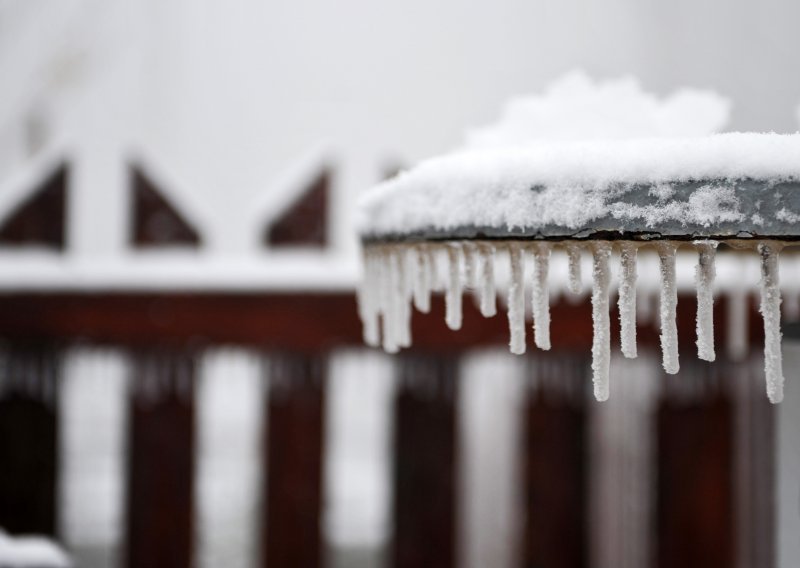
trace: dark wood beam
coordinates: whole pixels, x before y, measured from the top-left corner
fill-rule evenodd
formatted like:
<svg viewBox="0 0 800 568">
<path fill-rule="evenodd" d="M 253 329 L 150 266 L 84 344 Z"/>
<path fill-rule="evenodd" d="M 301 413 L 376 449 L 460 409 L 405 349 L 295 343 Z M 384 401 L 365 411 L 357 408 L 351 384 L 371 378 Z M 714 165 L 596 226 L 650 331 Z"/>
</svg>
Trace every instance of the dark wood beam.
<svg viewBox="0 0 800 568">
<path fill-rule="evenodd" d="M 396 400 L 396 419 L 394 431 L 395 460 L 393 485 L 394 515 L 394 539 L 392 547 L 392 567 L 407 568 L 423 566 L 451 567 L 456 565 L 456 427 L 457 421 L 455 392 L 457 387 L 458 359 L 454 357 L 414 354 L 407 354 L 401 360 L 401 383 Z"/>
<path fill-rule="evenodd" d="M 564 397 L 544 396 L 540 391 L 531 393 L 525 406 L 525 446 L 522 453 L 524 464 L 525 517 L 522 566 L 545 566 L 553 568 L 584 568 L 587 564 L 587 496 L 585 475 L 589 471 L 586 426 L 586 410 L 582 402 Z M 588 375 L 586 381 L 592 380 Z"/>
<path fill-rule="evenodd" d="M 732 404 L 728 398 L 719 396 L 711 400 L 706 399 L 689 404 L 665 400 L 660 404 L 657 417 L 658 435 L 657 464 L 658 478 L 657 501 L 657 566 L 664 568 L 678 566 L 689 568 L 721 568 L 733 566 L 736 552 L 734 532 L 735 527 L 733 477 L 734 479 Z"/>
<path fill-rule="evenodd" d="M 262 565 L 273 568 L 294 567 L 314 568 L 322 565 L 323 547 L 321 532 L 322 512 L 322 469 L 324 449 L 325 370 L 323 357 L 274 356 L 270 365 L 267 429 L 265 438 L 267 446 L 263 454 L 266 458 L 264 491 L 267 496 L 266 517 L 262 527 L 263 534 Z"/>
<path fill-rule="evenodd" d="M 193 501 L 195 430 L 195 409 L 192 385 L 195 369 L 193 358 L 188 354 L 161 352 L 157 353 L 138 353 L 134 360 L 133 380 L 134 392 L 130 404 L 129 452 L 127 508 L 127 568 L 189 568 L 192 564 L 193 542 Z"/>
<path fill-rule="evenodd" d="M 3 383 L 0 397 L 0 527 L 12 534 L 41 534 L 56 537 L 57 511 L 56 482 L 58 471 L 58 418 L 55 400 L 59 370 L 57 352 L 44 346 L 27 346 L 7 351 L 0 379 Z"/>
<path fill-rule="evenodd" d="M 362 344 L 362 332 L 352 292 L 308 293 L 164 292 L 100 292 L 96 293 L 56 292 L 38 293 L 0 293 L 0 338 L 69 341 L 83 340 L 120 345 L 199 345 L 229 343 L 259 347 L 273 347 L 304 352 L 317 352 L 333 347 Z M 493 318 L 482 318 L 469 296 L 465 297 L 463 328 L 458 331 L 449 331 L 444 322 L 444 302 L 441 296 L 434 296 L 430 314 L 414 313 L 412 323 L 414 348 L 457 351 L 478 346 L 507 344 L 508 340 L 508 321 L 503 311 Z M 577 305 L 561 300 L 552 307 L 551 335 L 554 350 L 570 349 L 585 351 L 592 342 L 591 308 L 587 300 Z M 678 327 L 682 348 L 693 352 L 695 333 L 695 298 L 681 295 L 678 305 Z M 725 314 L 725 297 L 715 304 L 715 329 L 717 346 L 723 346 L 728 332 Z M 749 303 L 749 340 L 754 346 L 762 341 L 763 329 L 756 303 Z M 638 328 L 638 338 L 641 345 L 659 346 L 658 321 Z M 617 312 L 615 307 L 611 314 L 613 339 L 618 340 Z"/>
</svg>

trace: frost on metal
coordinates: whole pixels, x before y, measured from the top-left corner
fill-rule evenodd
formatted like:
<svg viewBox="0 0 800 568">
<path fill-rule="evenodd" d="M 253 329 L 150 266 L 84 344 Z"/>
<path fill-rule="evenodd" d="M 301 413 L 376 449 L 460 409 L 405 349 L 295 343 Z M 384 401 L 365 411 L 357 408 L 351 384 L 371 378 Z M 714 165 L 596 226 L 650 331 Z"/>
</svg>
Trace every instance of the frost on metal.
<svg viewBox="0 0 800 568">
<path fill-rule="evenodd" d="M 364 248 L 365 273 L 358 294 L 359 314 L 363 322 L 364 342 L 393 353 L 412 344 L 411 327 L 412 306 L 421 312 L 429 312 L 431 293 L 439 292 L 445 295 L 447 326 L 455 330 L 461 328 L 463 294 L 475 292 L 482 316 L 491 317 L 497 314 L 496 287 L 506 292 L 510 352 L 523 355 L 527 348 L 526 306 L 532 315 L 533 344 L 540 349 L 550 349 L 550 298 L 551 266 L 563 270 L 561 282 L 571 289 L 577 289 L 579 259 L 583 254 L 592 258 L 592 315 L 593 319 L 592 366 L 595 396 L 599 401 L 608 399 L 611 356 L 611 326 L 609 310 L 613 283 L 617 282 L 621 352 L 627 357 L 637 357 L 636 324 L 648 323 L 649 316 L 641 308 L 650 296 L 637 292 L 640 276 L 641 251 L 654 250 L 658 256 L 660 338 L 665 372 L 673 374 L 679 371 L 678 353 L 676 251 L 680 246 L 696 250 L 698 260 L 693 272 L 697 299 L 696 338 L 698 358 L 712 362 L 715 357 L 713 312 L 717 242 L 713 240 L 636 242 L 627 240 L 548 241 L 500 240 L 453 240 L 443 242 L 367 244 Z M 760 293 L 765 336 L 764 354 L 767 393 L 770 401 L 776 403 L 783 399 L 783 382 L 780 321 L 781 301 L 778 274 L 778 254 L 785 244 L 777 240 L 737 241 L 739 246 L 753 249 L 759 255 L 761 270 Z M 727 290 L 729 312 L 743 305 L 746 317 L 746 296 L 738 286 Z M 732 317 L 728 326 L 746 331 L 746 319 Z M 611 259 L 619 257 L 618 278 L 613 278 Z M 736 342 L 735 334 L 728 333 L 728 341 Z"/>
</svg>

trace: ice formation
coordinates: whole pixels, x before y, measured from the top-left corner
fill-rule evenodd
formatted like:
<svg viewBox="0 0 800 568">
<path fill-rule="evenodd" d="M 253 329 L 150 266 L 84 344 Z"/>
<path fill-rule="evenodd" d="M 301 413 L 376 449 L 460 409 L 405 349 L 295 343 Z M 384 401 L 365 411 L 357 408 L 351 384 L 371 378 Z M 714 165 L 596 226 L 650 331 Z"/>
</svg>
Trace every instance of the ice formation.
<svg viewBox="0 0 800 568">
<path fill-rule="evenodd" d="M 524 281 L 525 269 L 523 249 L 519 244 L 512 243 L 509 247 L 510 278 L 508 292 L 508 317 L 510 332 L 510 351 L 515 354 L 524 354 L 526 349 L 525 316 L 525 299 L 524 295 L 525 287 Z"/>
<path fill-rule="evenodd" d="M 656 245 L 659 256 L 661 280 L 660 303 L 660 310 L 662 361 L 664 369 L 668 374 L 675 374 L 679 371 L 678 350 L 678 340 L 676 316 L 677 306 L 677 292 L 675 266 L 675 253 L 677 248 L 676 244 L 669 242 L 660 242 Z"/>
<path fill-rule="evenodd" d="M 416 274 L 414 290 L 414 305 L 421 313 L 428 313 L 430 309 L 431 279 L 431 259 L 424 245 L 418 245 L 414 250 L 416 265 Z"/>
<path fill-rule="evenodd" d="M 460 329 L 462 322 L 462 284 L 460 272 L 461 256 L 462 258 L 461 248 L 456 245 L 447 246 L 448 280 L 446 296 L 446 324 L 451 330 L 456 330 Z"/>
<path fill-rule="evenodd" d="M 609 396 L 610 340 L 609 297 L 609 286 L 610 282 L 609 263 L 611 248 L 609 243 L 600 241 L 594 244 L 593 251 L 593 262 L 592 311 L 593 325 L 592 364 L 594 391 L 595 396 L 598 401 L 606 401 Z"/>
<path fill-rule="evenodd" d="M 569 265 L 569 290 L 574 294 L 578 294 L 582 292 L 583 287 L 581 269 L 581 247 L 575 244 L 567 244 L 566 249 Z"/>
<path fill-rule="evenodd" d="M 566 279 L 571 289 L 577 289 L 579 258 L 584 251 L 592 255 L 592 316 L 593 320 L 592 367 L 595 397 L 599 400 L 608 399 L 611 352 L 610 306 L 612 253 L 619 254 L 618 287 L 621 350 L 625 357 L 637 357 L 636 326 L 649 324 L 642 307 L 654 301 L 647 288 L 636 293 L 639 279 L 637 267 L 655 259 L 638 251 L 654 249 L 658 256 L 660 338 L 664 371 L 672 375 L 679 371 L 678 351 L 676 261 L 678 242 L 661 240 L 649 242 L 591 240 L 581 241 L 472 240 L 416 243 L 371 243 L 364 248 L 365 271 L 358 298 L 365 342 L 393 353 L 411 344 L 411 307 L 430 312 L 432 291 L 441 291 L 445 297 L 445 321 L 450 329 L 459 329 L 462 324 L 462 294 L 468 290 L 476 294 L 481 315 L 495 317 L 497 310 L 495 271 L 499 269 L 501 290 L 507 291 L 507 312 L 511 353 L 526 353 L 526 306 L 533 315 L 533 343 L 540 349 L 550 349 L 550 294 L 548 286 L 551 264 L 569 272 Z M 764 321 L 766 389 L 770 402 L 779 402 L 784 394 L 780 341 L 781 294 L 778 276 L 778 256 L 783 244 L 772 240 L 740 242 L 735 243 L 738 247 L 756 249 L 761 258 L 760 311 Z M 715 358 L 713 319 L 713 302 L 717 241 L 699 240 L 679 243 L 686 248 L 692 247 L 698 255 L 694 276 L 697 297 L 696 340 L 699 359 L 711 361 Z M 748 346 L 748 294 L 742 287 L 733 287 L 725 291 L 728 309 L 728 355 L 734 358 L 743 354 Z M 562 255 L 557 262 L 550 259 Z"/>
<path fill-rule="evenodd" d="M 761 277 L 760 288 L 761 300 L 760 311 L 763 316 L 765 340 L 764 352 L 767 396 L 772 403 L 782 402 L 784 379 L 782 369 L 780 318 L 781 295 L 779 286 L 778 265 L 778 254 L 781 248 L 779 243 L 762 242 L 758 246 L 758 251 L 761 256 Z"/>
<path fill-rule="evenodd" d="M 533 311 L 534 342 L 537 347 L 544 350 L 550 350 L 550 319 L 548 281 L 550 252 L 550 245 L 546 243 L 538 243 L 532 246 L 533 258 L 532 305 Z"/>
<path fill-rule="evenodd" d="M 478 245 L 478 255 L 480 262 L 480 274 L 479 278 L 480 296 L 480 312 L 485 317 L 493 317 L 496 313 L 496 297 L 494 267 L 495 249 L 489 244 L 482 243 Z"/>
<path fill-rule="evenodd" d="M 698 358 L 707 361 L 715 361 L 713 310 L 713 287 L 715 276 L 715 254 L 718 243 L 714 241 L 699 241 L 695 243 L 698 253 L 698 261 L 695 274 L 697 293 L 697 310 L 696 325 Z"/>
<path fill-rule="evenodd" d="M 620 328 L 621 350 L 624 356 L 630 358 L 637 358 L 636 331 L 636 311 L 637 249 L 634 243 L 627 242 L 620 245 L 620 279 L 618 305 L 620 321 Z"/>
</svg>

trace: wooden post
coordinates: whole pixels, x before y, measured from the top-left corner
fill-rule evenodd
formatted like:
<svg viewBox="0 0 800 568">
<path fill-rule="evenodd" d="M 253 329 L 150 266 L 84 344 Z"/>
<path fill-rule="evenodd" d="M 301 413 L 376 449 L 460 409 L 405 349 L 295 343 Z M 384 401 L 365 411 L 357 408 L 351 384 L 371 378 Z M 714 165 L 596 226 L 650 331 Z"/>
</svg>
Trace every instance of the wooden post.
<svg viewBox="0 0 800 568">
<path fill-rule="evenodd" d="M 267 428 L 266 435 L 265 493 L 267 497 L 266 516 L 262 528 L 263 536 L 262 565 L 272 568 L 320 566 L 322 561 L 321 523 L 324 404 L 324 362 L 320 357 L 281 355 L 273 360 L 270 366 Z"/>
<path fill-rule="evenodd" d="M 140 353 L 133 360 L 133 388 L 130 411 L 129 472 L 127 512 L 128 523 L 127 548 L 128 568 L 188 568 L 191 564 L 193 527 L 194 435 L 194 402 L 192 394 L 195 364 L 190 354 L 164 351 L 164 353 Z"/>
<path fill-rule="evenodd" d="M 732 448 L 733 437 L 732 402 L 726 397 L 718 395 L 711 399 L 686 402 L 663 400 L 658 412 L 658 473 L 657 522 L 658 526 L 657 565 L 661 567 L 708 568 L 733 566 L 735 547 L 733 536 L 735 525 L 733 499 L 734 462 Z"/>
<path fill-rule="evenodd" d="M 456 416 L 457 360 L 450 356 L 423 356 L 414 354 L 402 357 L 400 372 L 401 382 L 396 404 L 394 492 L 394 508 L 395 528 L 392 564 L 399 568 L 426 566 L 445 568 L 455 565 L 456 537 L 455 515 L 456 479 Z"/>
<path fill-rule="evenodd" d="M 574 366 L 564 364 L 558 367 L 539 365 L 538 387 L 529 391 L 525 413 L 523 459 L 523 491 L 525 495 L 525 517 L 523 539 L 523 566 L 546 566 L 550 568 L 581 568 L 587 566 L 587 502 L 585 473 L 590 470 L 587 458 L 585 397 L 581 387 L 587 384 L 588 376 L 579 378 L 575 393 L 551 392 L 555 383 L 575 382 L 576 377 L 564 376 L 564 370 L 569 366 L 575 372 Z M 557 376 L 543 376 L 556 370 L 560 371 Z M 580 356 L 570 355 L 580 361 Z M 571 357 L 567 353 L 559 357 Z"/>
<path fill-rule="evenodd" d="M 54 351 L 41 346 L 19 348 L 12 346 L 8 350 L 0 368 L 0 527 L 12 534 L 33 533 L 56 536 L 57 420 L 55 394 L 59 369 Z"/>
</svg>

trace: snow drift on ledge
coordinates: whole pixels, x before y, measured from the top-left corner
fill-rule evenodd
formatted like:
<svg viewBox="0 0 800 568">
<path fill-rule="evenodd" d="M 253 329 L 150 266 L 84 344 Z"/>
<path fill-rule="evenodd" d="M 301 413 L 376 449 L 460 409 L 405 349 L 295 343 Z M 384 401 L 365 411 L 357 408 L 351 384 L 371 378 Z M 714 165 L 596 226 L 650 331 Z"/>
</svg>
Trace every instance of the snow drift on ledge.
<svg viewBox="0 0 800 568">
<path fill-rule="evenodd" d="M 720 223 L 764 222 L 756 210 L 743 210 L 741 201 L 748 196 L 735 181 L 766 180 L 773 184 L 800 180 L 800 135 L 733 133 L 684 139 L 601 140 L 565 142 L 540 142 L 523 147 L 465 151 L 430 159 L 365 193 L 359 201 L 359 230 L 363 238 L 378 238 L 393 235 L 446 232 L 467 226 L 530 233 L 553 225 L 574 232 L 602 218 L 644 226 L 676 222 L 705 228 Z M 800 218 L 800 208 L 779 210 L 781 221 Z"/>
</svg>

